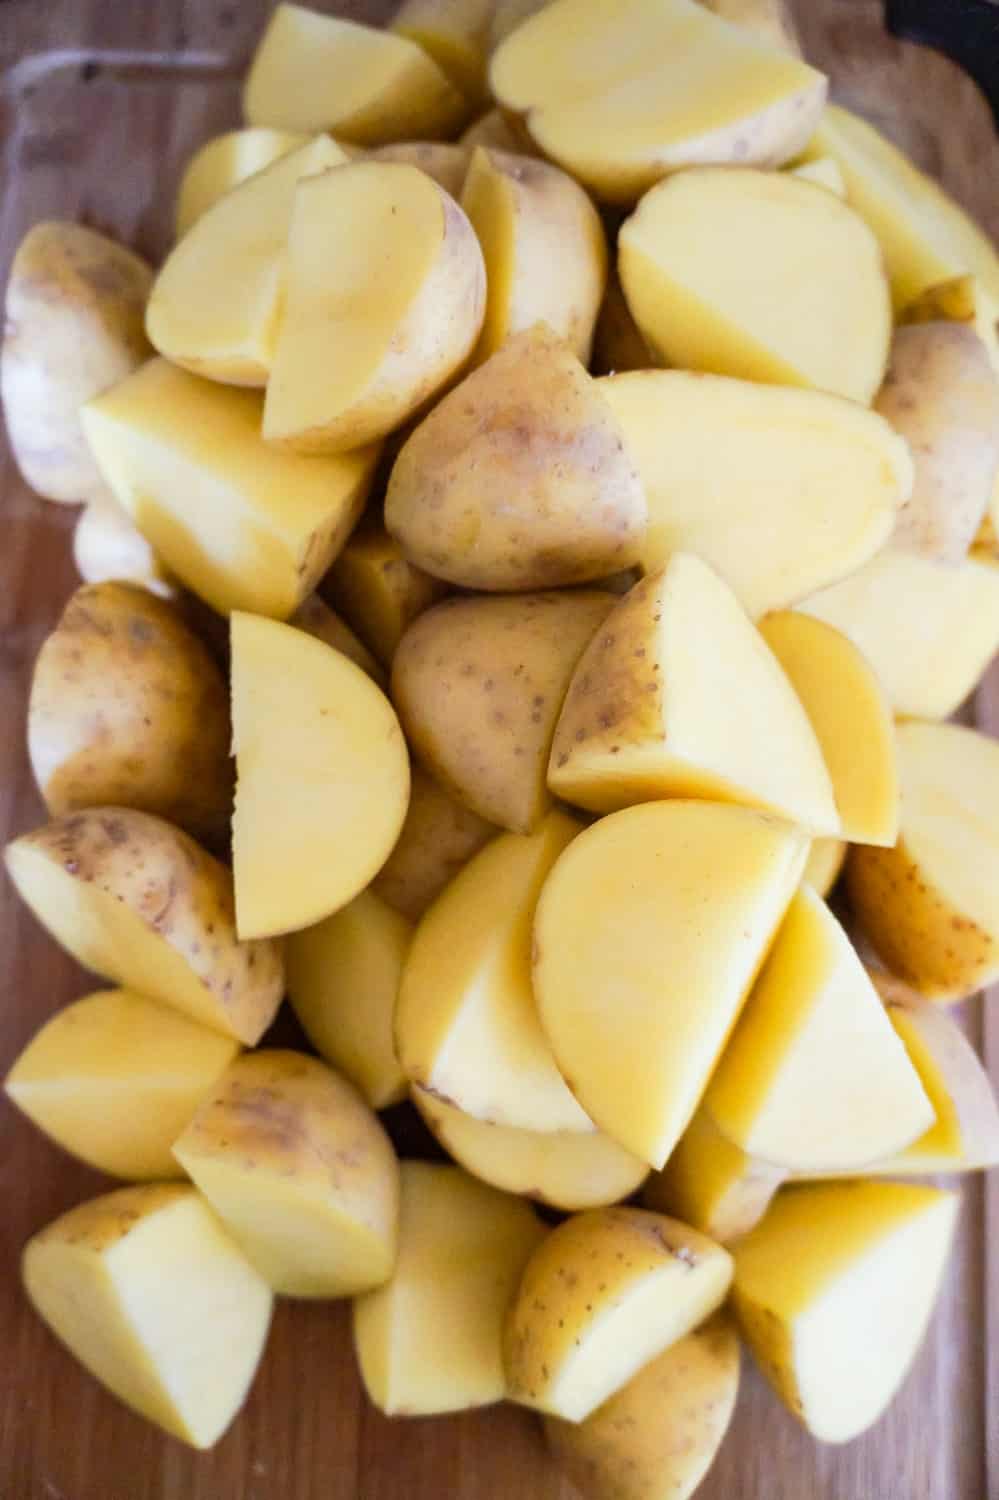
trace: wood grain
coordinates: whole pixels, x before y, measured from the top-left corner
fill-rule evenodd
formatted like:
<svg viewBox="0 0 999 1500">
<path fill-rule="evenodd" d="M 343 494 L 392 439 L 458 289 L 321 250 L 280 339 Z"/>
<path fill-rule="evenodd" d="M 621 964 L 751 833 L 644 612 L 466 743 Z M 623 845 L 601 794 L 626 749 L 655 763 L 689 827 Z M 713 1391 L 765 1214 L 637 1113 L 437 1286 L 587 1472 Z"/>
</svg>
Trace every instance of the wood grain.
<svg viewBox="0 0 999 1500">
<path fill-rule="evenodd" d="M 27 1309 L 17 1288 L 17 1256 L 26 1237 L 58 1212 L 104 1186 L 99 1178 L 60 1155 L 4 1103 L 0 1109 L 0 1491 L 1 1500 L 467 1500 L 572 1500 L 547 1458 L 534 1421 L 509 1407 L 447 1420 L 388 1423 L 364 1403 L 355 1374 L 345 1307 L 282 1305 L 248 1408 L 212 1454 L 196 1455 L 132 1417 L 83 1376 Z M 263 21 L 266 0 L 48 0 L 3 0 L 0 4 L 0 284 L 25 227 L 43 216 L 79 217 L 157 256 L 167 243 L 173 192 L 182 160 L 203 137 L 237 120 L 237 74 Z M 784 1414 L 747 1362 L 737 1419 L 700 1497 L 704 1500 L 991 1500 L 999 1496 L 999 1185 L 967 1183 L 958 1249 L 927 1345 L 898 1402 L 870 1434 L 844 1449 L 819 1448 Z M 831 73 L 836 93 L 887 129 L 999 236 L 999 151 L 986 106 L 972 84 L 943 58 L 885 37 L 876 0 L 799 0 L 798 13 L 810 58 Z M 32 659 L 75 583 L 68 547 L 73 513 L 33 498 L 0 441 L 0 692 L 0 819 L 4 838 L 42 818 L 24 752 L 23 716 Z M 3 885 L 0 895 L 0 942 L 5 980 L 0 1019 L 0 1068 L 5 1068 L 51 1010 L 93 986 L 40 932 Z M 999 1079 L 999 1004 L 985 1015 L 969 1005 L 967 1027 Z M 999 676 L 994 671 L 979 695 L 981 722 L 999 733 Z M 327 10 L 383 20 L 392 0 L 326 5 Z"/>
</svg>

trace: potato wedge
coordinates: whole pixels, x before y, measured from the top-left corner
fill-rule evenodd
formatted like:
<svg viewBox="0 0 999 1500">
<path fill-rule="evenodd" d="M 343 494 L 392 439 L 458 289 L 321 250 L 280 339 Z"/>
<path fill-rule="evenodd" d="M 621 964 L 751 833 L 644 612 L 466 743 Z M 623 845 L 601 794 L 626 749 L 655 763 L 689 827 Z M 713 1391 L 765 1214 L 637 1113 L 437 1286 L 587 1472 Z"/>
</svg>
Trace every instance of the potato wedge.
<svg viewBox="0 0 999 1500">
<path fill-rule="evenodd" d="M 251 127 L 226 132 L 210 139 L 194 153 L 185 169 L 178 191 L 175 218 L 176 238 L 181 239 L 204 212 L 242 181 L 269 166 L 281 157 L 308 143 L 304 134 L 261 127 Z"/>
<path fill-rule="evenodd" d="M 354 1300 L 354 1343 L 363 1382 L 371 1403 L 390 1416 L 423 1416 L 463 1410 L 500 1401 L 506 1393 L 501 1351 L 503 1317 L 529 1256 L 544 1237 L 545 1230 L 528 1205 L 476 1181 L 457 1168 L 409 1160 L 402 1164 L 399 1256 L 389 1283 Z"/>
<path fill-rule="evenodd" d="M 204 1194 L 248 1258 L 277 1293 L 299 1297 L 349 1296 L 388 1280 L 395 1262 L 400 1174 L 392 1146 L 376 1118 L 350 1084 L 318 1060 L 292 1051 L 265 1050 L 242 1056 L 232 1064 L 174 1144 L 175 1157 Z"/>
<path fill-rule="evenodd" d="M 985 346 L 994 369 L 999 370 L 999 331 L 996 326 L 999 309 L 994 295 L 988 293 L 979 277 L 967 272 L 930 285 L 897 313 L 897 320 L 903 327 L 943 321 L 957 323 L 974 331 Z M 999 283 L 993 289 L 999 296 Z"/>
<path fill-rule="evenodd" d="M 701 0 L 717 17 L 751 31 L 761 41 L 797 57 L 802 57 L 801 44 L 787 0 Z"/>
<path fill-rule="evenodd" d="M 662 1170 L 651 1174 L 643 1188 L 642 1203 L 646 1208 L 681 1219 L 719 1243 L 728 1245 L 759 1222 L 788 1173 L 785 1168 L 751 1157 L 723 1134 L 702 1102 L 697 1109 Z"/>
<path fill-rule="evenodd" d="M 409 759 L 398 721 L 387 698 L 354 663 L 323 643 L 287 625 L 238 612 L 231 619 L 233 744 L 237 762 L 236 802 L 232 828 L 236 921 L 241 936 L 268 936 L 309 926 L 351 901 L 364 889 L 387 857 L 401 829 L 409 796 Z M 288 768 L 294 768 L 295 782 L 289 783 Z"/>
<path fill-rule="evenodd" d="M 857 213 L 826 190 L 787 174 L 722 168 L 690 171 L 661 183 L 643 199 L 619 234 L 619 272 L 629 305 L 641 332 L 662 363 L 773 384 L 811 388 L 869 404 L 882 382 L 891 338 L 891 304 L 877 239 Z M 727 253 L 733 244 L 740 246 L 737 259 Z"/>
<path fill-rule="evenodd" d="M 820 897 L 826 897 L 834 886 L 841 872 L 847 853 L 847 844 L 843 840 L 828 838 L 822 838 L 813 840 L 802 878 L 803 882 L 809 884 Z"/>
<path fill-rule="evenodd" d="M 166 599 L 176 596 L 176 586 L 152 548 L 116 501 L 110 497 L 106 500 L 92 500 L 82 510 L 74 528 L 72 549 L 75 566 L 82 579 L 88 583 L 100 583 L 111 580 L 135 583 Z"/>
<path fill-rule="evenodd" d="M 725 1250 L 681 1222 L 636 1208 L 609 1206 L 572 1217 L 547 1236 L 528 1262 L 507 1318 L 503 1351 L 510 1399 L 572 1422 L 582 1422 L 655 1357 L 706 1319 L 724 1299 L 732 1276 L 732 1259 Z"/>
<path fill-rule="evenodd" d="M 6 845 L 6 868 L 21 897 L 52 936 L 86 968 L 128 988 L 171 1006 L 216 1031 L 254 1046 L 275 1017 L 285 985 L 281 951 L 273 942 L 238 942 L 235 927 L 232 879 L 229 870 L 186 835 L 158 817 L 131 809 L 108 807 L 84 810 L 58 819 Z"/>
<path fill-rule="evenodd" d="M 410 800 L 402 830 L 391 853 L 372 883 L 371 889 L 393 908 L 413 922 L 417 922 L 464 865 L 496 834 L 497 829 L 455 799 L 417 764 L 412 764 Z"/>
<path fill-rule="evenodd" d="M 748 809 L 702 802 L 652 802 L 605 817 L 574 839 L 548 876 L 538 904 L 534 932 L 534 985 L 539 1017 L 560 1070 L 584 1109 L 602 1130 L 654 1167 L 661 1169 L 689 1121 L 800 878 L 809 841 L 789 825 Z"/>
<path fill-rule="evenodd" d="M 825 1442 L 846 1442 L 866 1429 L 879 1417 L 906 1376 L 927 1328 L 950 1250 L 958 1208 L 957 1196 L 933 1188 L 886 1182 L 855 1182 L 787 1187 L 780 1192 L 762 1222 L 734 1245 L 733 1305 L 741 1328 L 763 1372 L 783 1401 L 813 1435 Z"/>
<path fill-rule="evenodd" d="M 640 555 L 647 515 L 642 487 L 610 406 L 568 347 L 542 325 L 517 335 L 445 397 L 405 443 L 391 472 L 384 521 L 410 561 L 428 572 L 466 588 L 503 591 L 549 588 L 590 581 L 635 563 Z"/>
<path fill-rule="evenodd" d="M 473 106 L 483 107 L 489 98 L 487 67 L 489 48 L 489 30 L 493 0 L 403 0 L 391 23 L 392 31 L 415 42 L 434 60 L 456 88 Z"/>
<path fill-rule="evenodd" d="M 386 685 L 386 675 L 381 665 L 345 621 L 316 593 L 305 599 L 289 620 L 289 624 L 340 652 L 360 668 L 383 690 Z"/>
<path fill-rule="evenodd" d="M 32 1305 L 54 1334 L 97 1380 L 134 1411 L 197 1449 L 209 1448 L 219 1439 L 243 1404 L 264 1348 L 274 1302 L 267 1286 L 233 1243 L 199 1193 L 185 1184 L 157 1184 L 121 1189 L 75 1207 L 35 1235 L 23 1250 L 22 1279 Z"/>
<path fill-rule="evenodd" d="M 471 149 L 461 144 L 429 141 L 392 142 L 370 152 L 372 160 L 413 166 L 424 172 L 455 200 L 459 200 L 471 157 Z"/>
<path fill-rule="evenodd" d="M 479 145 L 521 155 L 532 155 L 537 153 L 525 131 L 516 130 L 499 109 L 494 108 L 488 111 L 470 125 L 459 138 L 459 144 L 470 151 Z"/>
<path fill-rule="evenodd" d="M 393 661 L 392 696 L 412 750 L 448 790 L 483 819 L 522 834 L 535 829 L 552 804 L 545 778 L 556 724 L 574 668 L 615 602 L 613 595 L 592 590 L 572 592 L 450 599 L 423 614 L 406 632 Z"/>
<path fill-rule="evenodd" d="M 398 543 L 380 526 L 366 521 L 348 540 L 335 561 L 323 586 L 329 597 L 385 666 L 390 666 L 401 638 L 414 619 L 441 599 L 447 591 L 447 586 L 407 561 Z"/>
<path fill-rule="evenodd" d="M 792 176 L 823 187 L 839 198 L 846 199 L 847 195 L 845 180 L 839 163 L 832 157 L 818 157 L 813 160 L 804 162 L 786 169 Z"/>
</svg>

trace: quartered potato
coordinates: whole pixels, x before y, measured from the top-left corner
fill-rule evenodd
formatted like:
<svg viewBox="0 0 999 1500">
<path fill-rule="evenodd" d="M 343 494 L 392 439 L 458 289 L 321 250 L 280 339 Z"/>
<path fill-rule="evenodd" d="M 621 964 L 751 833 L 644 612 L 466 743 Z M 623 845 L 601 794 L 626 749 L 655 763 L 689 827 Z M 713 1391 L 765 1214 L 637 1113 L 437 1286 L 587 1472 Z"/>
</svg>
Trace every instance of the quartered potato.
<svg viewBox="0 0 999 1500">
<path fill-rule="evenodd" d="M 231 131 L 210 139 L 196 152 L 187 165 L 178 190 L 176 210 L 176 235 L 181 239 L 201 215 L 217 201 L 246 178 L 261 171 L 283 156 L 307 143 L 307 137 L 300 133 L 261 127 L 250 127 Z"/>
<path fill-rule="evenodd" d="M 702 1102 L 661 1170 L 650 1174 L 642 1193 L 642 1203 L 649 1209 L 681 1219 L 719 1243 L 727 1244 L 750 1230 L 761 1219 L 776 1192 L 789 1175 L 786 1168 L 750 1156 L 724 1134 Z"/>
<path fill-rule="evenodd" d="M 348 540 L 336 559 L 324 583 L 326 594 L 385 667 L 390 667 L 398 645 L 413 620 L 441 599 L 447 591 L 447 586 L 415 566 L 405 558 L 399 545 L 382 527 L 366 520 Z"/>
<path fill-rule="evenodd" d="M 371 889 L 398 912 L 415 923 L 461 869 L 497 832 L 496 827 L 465 807 L 417 764 L 411 766 L 410 799 L 402 829 L 391 853 L 372 883 Z"/>
<path fill-rule="evenodd" d="M 471 148 L 463 144 L 432 141 L 399 141 L 375 148 L 369 154 L 372 160 L 413 166 L 426 174 L 454 199 L 460 198 L 471 157 Z"/>
<path fill-rule="evenodd" d="M 392 21 L 393 31 L 417 43 L 439 66 L 462 95 L 473 105 L 482 106 L 490 99 L 486 74 L 489 51 L 489 32 L 493 0 L 403 0 Z"/>
</svg>

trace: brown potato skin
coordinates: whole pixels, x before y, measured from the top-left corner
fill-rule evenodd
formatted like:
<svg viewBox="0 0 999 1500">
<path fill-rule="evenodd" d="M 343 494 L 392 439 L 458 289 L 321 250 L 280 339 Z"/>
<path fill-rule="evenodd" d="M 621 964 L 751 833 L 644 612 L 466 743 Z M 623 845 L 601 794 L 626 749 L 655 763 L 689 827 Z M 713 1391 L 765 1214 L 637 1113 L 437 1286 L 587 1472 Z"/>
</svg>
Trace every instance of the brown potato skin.
<svg viewBox="0 0 999 1500">
<path fill-rule="evenodd" d="M 371 889 L 396 911 L 416 923 L 459 871 L 497 832 L 497 828 L 454 798 L 415 762 L 411 768 L 410 800 L 404 825 L 393 851 L 372 883 Z"/>
</svg>

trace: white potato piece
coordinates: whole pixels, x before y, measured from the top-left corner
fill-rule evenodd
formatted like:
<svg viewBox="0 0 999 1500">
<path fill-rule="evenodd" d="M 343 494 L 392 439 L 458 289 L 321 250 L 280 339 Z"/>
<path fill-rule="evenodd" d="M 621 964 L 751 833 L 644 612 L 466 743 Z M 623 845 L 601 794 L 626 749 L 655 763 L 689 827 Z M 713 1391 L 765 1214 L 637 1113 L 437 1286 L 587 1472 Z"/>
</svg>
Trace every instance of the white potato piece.
<svg viewBox="0 0 999 1500">
<path fill-rule="evenodd" d="M 844 840 L 829 838 L 820 838 L 813 841 L 802 877 L 803 881 L 809 884 L 820 897 L 826 897 L 836 883 L 846 857 L 848 846 Z"/>
<path fill-rule="evenodd" d="M 73 532 L 73 559 L 78 572 L 85 582 L 125 581 L 139 584 L 163 598 L 172 598 L 176 593 L 176 586 L 149 543 L 120 506 L 110 497 L 105 500 L 92 500 L 81 511 Z"/>
</svg>

